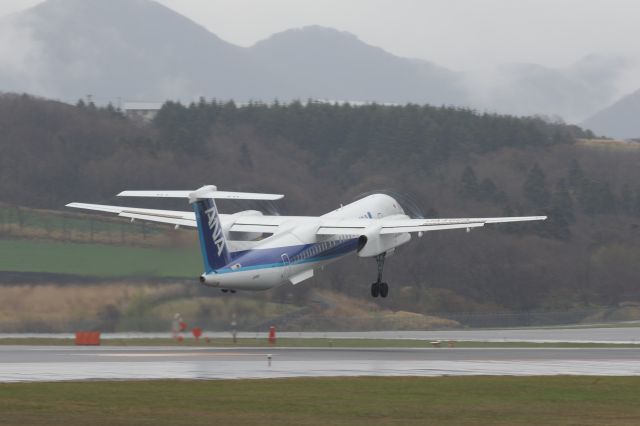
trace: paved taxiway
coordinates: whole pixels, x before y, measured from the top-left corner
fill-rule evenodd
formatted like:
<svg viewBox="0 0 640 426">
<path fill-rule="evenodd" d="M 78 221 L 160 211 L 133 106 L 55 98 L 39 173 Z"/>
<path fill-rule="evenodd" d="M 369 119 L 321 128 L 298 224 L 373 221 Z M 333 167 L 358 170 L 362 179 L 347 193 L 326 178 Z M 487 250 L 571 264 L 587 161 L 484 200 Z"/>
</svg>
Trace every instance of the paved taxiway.
<svg viewBox="0 0 640 426">
<path fill-rule="evenodd" d="M 217 379 L 334 376 L 429 376 L 452 375 L 556 375 L 560 374 L 611 375 L 640 375 L 640 348 L 536 348 L 530 349 L 498 348 L 342 349 L 272 348 L 118 347 L 82 347 L 0 346 L 0 382 L 105 379 Z M 268 354 L 273 357 L 269 366 Z"/>
</svg>

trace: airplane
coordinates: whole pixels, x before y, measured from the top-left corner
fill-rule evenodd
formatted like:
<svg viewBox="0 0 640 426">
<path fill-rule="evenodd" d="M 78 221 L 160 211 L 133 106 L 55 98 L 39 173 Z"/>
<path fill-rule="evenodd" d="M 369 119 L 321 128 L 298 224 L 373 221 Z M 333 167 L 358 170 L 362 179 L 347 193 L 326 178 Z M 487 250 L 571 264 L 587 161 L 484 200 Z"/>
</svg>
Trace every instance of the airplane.
<svg viewBox="0 0 640 426">
<path fill-rule="evenodd" d="M 382 279 L 385 260 L 399 247 L 409 242 L 413 233 L 422 238 L 424 232 L 458 229 L 470 230 L 488 224 L 546 220 L 546 216 L 430 219 L 410 218 L 395 197 L 382 193 L 372 194 L 320 216 L 284 216 L 266 215 L 256 210 L 246 210 L 231 214 L 219 214 L 215 199 L 248 200 L 281 200 L 285 195 L 274 194 L 220 191 L 213 185 L 207 185 L 193 191 L 122 191 L 118 196 L 133 197 L 187 198 L 194 212 L 149 209 L 73 202 L 68 207 L 113 213 L 132 221 L 141 220 L 197 229 L 204 266 L 204 271 L 199 278 L 200 284 L 233 293 L 237 290 L 256 291 L 270 289 L 289 282 L 296 285 L 312 277 L 315 270 L 353 253 L 365 258 L 374 258 L 377 264 L 377 279 L 371 286 L 371 297 L 387 297 L 390 287 Z"/>
</svg>

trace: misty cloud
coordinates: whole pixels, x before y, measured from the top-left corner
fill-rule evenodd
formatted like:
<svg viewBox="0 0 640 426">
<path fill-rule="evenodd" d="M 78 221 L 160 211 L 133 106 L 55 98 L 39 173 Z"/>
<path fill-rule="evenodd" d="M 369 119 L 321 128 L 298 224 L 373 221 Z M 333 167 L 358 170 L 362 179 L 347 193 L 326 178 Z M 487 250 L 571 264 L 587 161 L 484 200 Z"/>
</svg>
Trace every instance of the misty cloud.
<svg viewBox="0 0 640 426">
<path fill-rule="evenodd" d="M 46 69 L 46 65 L 43 59 L 45 50 L 44 44 L 37 40 L 31 27 L 22 23 L 16 16 L 0 19 L 0 91 L 13 90 L 54 95 L 53 91 L 46 84 L 44 76 Z"/>
<path fill-rule="evenodd" d="M 533 64 L 510 64 L 487 69 L 475 70 L 464 73 L 464 80 L 469 93 L 469 101 L 473 106 L 492 111 L 522 115 L 542 114 L 552 116 L 559 116 L 571 122 L 577 122 L 592 114 L 625 94 L 634 87 L 640 87 L 640 82 L 632 73 L 637 67 L 637 63 L 632 57 L 625 55 L 592 54 L 568 67 L 555 69 Z"/>
<path fill-rule="evenodd" d="M 640 55 L 592 54 L 569 66 L 556 68 L 529 63 L 516 63 L 466 70 L 451 70 L 429 61 L 403 58 L 385 51 L 350 33 L 316 26 L 284 31 L 247 48 L 228 43 L 198 25 L 156 2 L 145 0 L 48 0 L 34 8 L 0 20 L 0 91 L 26 92 L 73 102 L 89 94 L 105 102 L 119 100 L 161 101 L 165 99 L 180 99 L 188 102 L 200 96 L 208 98 L 269 101 L 312 98 L 397 103 L 410 102 L 466 106 L 486 111 L 522 115 L 560 116 L 571 123 L 581 121 L 640 87 Z"/>
</svg>

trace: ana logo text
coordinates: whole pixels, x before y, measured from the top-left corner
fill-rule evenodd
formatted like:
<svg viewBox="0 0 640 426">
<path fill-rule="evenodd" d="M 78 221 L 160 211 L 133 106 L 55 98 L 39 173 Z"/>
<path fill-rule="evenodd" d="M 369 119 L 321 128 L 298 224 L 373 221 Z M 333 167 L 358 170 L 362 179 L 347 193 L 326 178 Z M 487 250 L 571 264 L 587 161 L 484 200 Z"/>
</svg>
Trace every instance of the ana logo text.
<svg viewBox="0 0 640 426">
<path fill-rule="evenodd" d="M 222 229 L 219 218 L 217 214 L 215 206 L 213 206 L 205 211 L 208 218 L 208 224 L 209 228 L 212 232 L 212 238 L 217 248 L 218 252 L 218 256 L 222 256 L 221 255 L 225 247 L 225 241 L 223 235 Z"/>
</svg>

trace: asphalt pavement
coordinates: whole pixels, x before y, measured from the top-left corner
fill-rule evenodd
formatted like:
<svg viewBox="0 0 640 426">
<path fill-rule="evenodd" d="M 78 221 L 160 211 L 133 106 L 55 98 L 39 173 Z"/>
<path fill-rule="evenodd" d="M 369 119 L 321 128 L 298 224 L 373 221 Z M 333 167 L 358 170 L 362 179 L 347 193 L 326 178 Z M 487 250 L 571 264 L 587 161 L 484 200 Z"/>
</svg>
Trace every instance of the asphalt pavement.
<svg viewBox="0 0 640 426">
<path fill-rule="evenodd" d="M 345 376 L 415 376 L 471 375 L 640 375 L 640 348 L 418 348 L 233 348 L 167 347 L 87 347 L 48 346 L 0 346 L 0 382 L 39 381 L 147 379 L 229 379 Z"/>
</svg>

